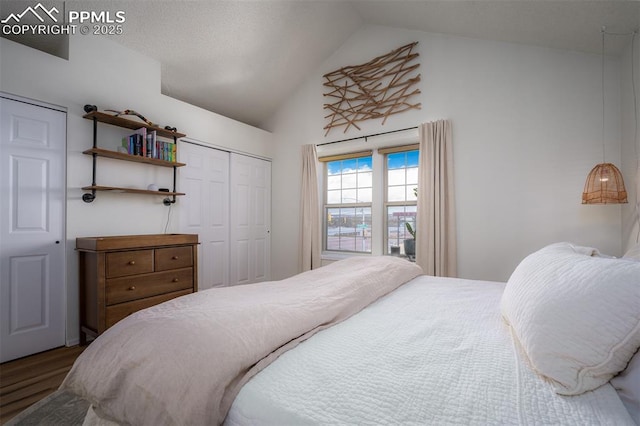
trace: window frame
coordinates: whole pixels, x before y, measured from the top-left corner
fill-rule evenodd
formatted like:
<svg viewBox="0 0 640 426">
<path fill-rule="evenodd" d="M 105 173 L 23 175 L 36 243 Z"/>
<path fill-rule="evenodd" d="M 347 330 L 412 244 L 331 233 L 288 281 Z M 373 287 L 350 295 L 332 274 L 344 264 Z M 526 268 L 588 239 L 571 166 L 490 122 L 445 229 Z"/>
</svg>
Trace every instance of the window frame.
<svg viewBox="0 0 640 426">
<path fill-rule="evenodd" d="M 321 192 L 320 199 L 321 204 L 319 213 L 322 224 L 322 260 L 332 261 L 353 256 L 389 255 L 387 204 L 387 153 L 406 151 L 419 150 L 418 131 L 398 136 L 394 134 L 392 137 L 384 136 L 377 137 L 375 141 L 371 140 L 350 143 L 350 150 L 333 147 L 322 148 L 318 160 L 322 167 L 322 176 L 319 176 L 319 184 Z M 351 203 L 342 205 L 346 207 L 371 207 L 371 216 L 369 221 L 371 233 L 366 237 L 370 237 L 371 251 L 364 252 L 360 251 L 334 250 L 327 247 L 327 207 L 340 207 L 340 204 L 327 205 L 328 187 L 328 171 L 326 163 L 331 161 L 371 155 L 372 159 L 372 203 Z M 401 201 L 399 205 L 405 205 Z"/>
<path fill-rule="evenodd" d="M 374 216 L 374 209 L 373 194 L 375 183 L 373 179 L 374 169 L 373 164 L 374 158 L 374 154 L 373 150 L 368 150 L 344 154 L 321 157 L 317 159 L 323 163 L 323 193 L 322 220 L 323 242 L 322 251 L 327 253 L 344 254 L 372 255 L 374 251 L 373 242 L 374 227 L 371 222 L 369 239 L 370 241 L 370 251 L 331 249 L 328 248 L 328 234 L 327 219 L 329 209 L 358 208 L 368 208 L 370 212 L 370 218 Z M 367 157 L 371 158 L 371 162 L 372 184 L 371 182 L 372 197 L 370 202 L 336 203 L 328 204 L 328 181 L 329 175 L 328 168 L 328 164 L 332 162 L 352 159 L 365 158 Z M 353 238 L 357 241 L 357 236 Z M 356 190 L 358 189 L 356 183 Z"/>
<path fill-rule="evenodd" d="M 417 151 L 420 156 L 419 144 L 412 144 L 378 149 L 377 152 L 383 156 L 383 200 L 382 204 L 383 220 L 383 240 L 382 255 L 391 255 L 389 243 L 389 227 L 388 208 L 396 206 L 401 207 L 415 206 L 417 214 L 417 199 L 409 201 L 389 201 L 388 198 L 389 185 L 388 176 L 389 172 L 388 163 L 388 155 L 403 152 Z M 400 249 L 401 253 L 404 251 L 401 244 Z"/>
</svg>

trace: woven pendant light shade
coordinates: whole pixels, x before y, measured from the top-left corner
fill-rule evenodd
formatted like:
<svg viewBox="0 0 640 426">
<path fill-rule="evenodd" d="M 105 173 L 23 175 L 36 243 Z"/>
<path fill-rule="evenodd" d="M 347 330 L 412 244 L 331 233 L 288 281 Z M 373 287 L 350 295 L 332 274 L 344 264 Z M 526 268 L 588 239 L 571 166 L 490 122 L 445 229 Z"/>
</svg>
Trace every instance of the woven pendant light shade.
<svg viewBox="0 0 640 426">
<path fill-rule="evenodd" d="M 600 163 L 592 169 L 587 178 L 582 196 L 582 204 L 614 204 L 627 203 L 627 195 L 622 175 L 619 169 L 614 165 L 610 163 Z"/>
</svg>

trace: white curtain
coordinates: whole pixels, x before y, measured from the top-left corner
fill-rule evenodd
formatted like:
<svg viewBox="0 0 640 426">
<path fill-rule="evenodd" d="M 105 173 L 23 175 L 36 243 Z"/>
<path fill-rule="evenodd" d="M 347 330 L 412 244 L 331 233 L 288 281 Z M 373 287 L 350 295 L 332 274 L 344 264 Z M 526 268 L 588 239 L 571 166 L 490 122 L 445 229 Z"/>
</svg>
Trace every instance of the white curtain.
<svg viewBox="0 0 640 426">
<path fill-rule="evenodd" d="M 320 207 L 318 185 L 317 166 L 317 154 L 315 145 L 310 144 L 302 146 L 301 208 L 300 249 L 300 271 L 306 271 L 321 266 L 321 238 Z"/>
<path fill-rule="evenodd" d="M 420 147 L 418 195 L 416 227 L 416 261 L 423 269 L 426 275 L 455 277 L 457 273 L 455 209 L 453 173 L 453 155 L 451 122 L 447 120 L 440 120 L 435 122 L 425 123 L 419 127 L 420 135 Z"/>
</svg>

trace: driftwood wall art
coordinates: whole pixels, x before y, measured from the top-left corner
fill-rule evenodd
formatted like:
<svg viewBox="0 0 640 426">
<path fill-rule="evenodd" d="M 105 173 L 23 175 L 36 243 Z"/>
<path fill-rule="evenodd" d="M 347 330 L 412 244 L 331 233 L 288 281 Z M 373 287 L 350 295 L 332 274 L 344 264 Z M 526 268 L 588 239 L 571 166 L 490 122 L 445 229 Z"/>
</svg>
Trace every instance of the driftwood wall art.
<svg viewBox="0 0 640 426">
<path fill-rule="evenodd" d="M 418 88 L 410 89 L 420 81 L 420 74 L 414 74 L 420 63 L 410 63 L 417 59 L 420 54 L 411 52 L 418 42 L 414 42 L 394 50 L 384 55 L 378 57 L 364 64 L 344 67 L 324 75 L 324 85 L 328 91 L 323 95 L 331 101 L 324 104 L 324 109 L 330 112 L 324 117 L 329 121 L 324 127 L 326 136 L 332 128 L 345 126 L 344 133 L 352 126 L 360 130 L 358 123 L 369 119 L 382 118 L 384 124 L 388 116 L 412 109 L 421 109 L 421 103 L 410 103 L 408 99 L 420 93 Z"/>
</svg>

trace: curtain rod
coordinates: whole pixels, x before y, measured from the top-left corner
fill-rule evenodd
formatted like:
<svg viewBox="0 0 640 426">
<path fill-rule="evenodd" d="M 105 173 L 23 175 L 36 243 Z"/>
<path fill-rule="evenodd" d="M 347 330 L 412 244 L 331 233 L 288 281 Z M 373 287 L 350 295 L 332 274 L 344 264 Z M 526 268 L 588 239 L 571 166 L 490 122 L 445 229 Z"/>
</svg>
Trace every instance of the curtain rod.
<svg viewBox="0 0 640 426">
<path fill-rule="evenodd" d="M 360 139 L 364 139 L 366 143 L 367 139 L 367 138 L 377 136 L 389 134 L 399 132 L 416 129 L 418 129 L 418 126 L 414 126 L 416 127 L 412 127 L 384 132 L 369 135 L 350 138 L 341 140 L 316 144 L 316 146 L 321 146 L 350 141 Z"/>
</svg>

